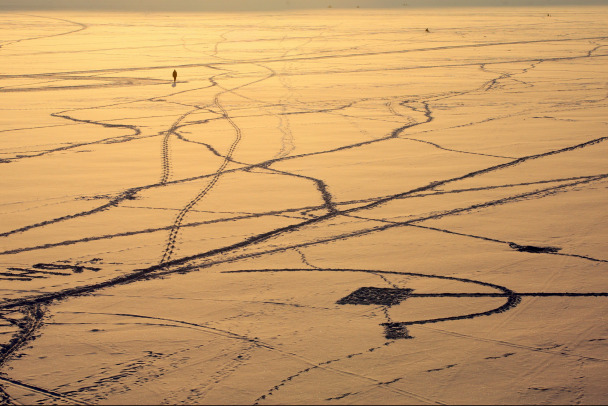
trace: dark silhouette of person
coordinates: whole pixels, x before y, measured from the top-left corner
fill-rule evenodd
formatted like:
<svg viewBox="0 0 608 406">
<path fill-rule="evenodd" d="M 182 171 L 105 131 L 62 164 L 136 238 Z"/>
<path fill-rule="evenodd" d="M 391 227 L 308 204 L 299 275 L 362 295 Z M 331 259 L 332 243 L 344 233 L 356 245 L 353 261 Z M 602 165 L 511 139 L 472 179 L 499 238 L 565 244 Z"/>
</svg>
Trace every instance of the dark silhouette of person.
<svg viewBox="0 0 608 406">
<path fill-rule="evenodd" d="M 173 74 L 174 82 L 175 84 L 177 76 L 177 71 L 175 70 L 174 69 L 172 76 Z"/>
<path fill-rule="evenodd" d="M 427 27 L 425 31 L 428 32 L 426 33 L 430 32 L 428 28 Z"/>
</svg>

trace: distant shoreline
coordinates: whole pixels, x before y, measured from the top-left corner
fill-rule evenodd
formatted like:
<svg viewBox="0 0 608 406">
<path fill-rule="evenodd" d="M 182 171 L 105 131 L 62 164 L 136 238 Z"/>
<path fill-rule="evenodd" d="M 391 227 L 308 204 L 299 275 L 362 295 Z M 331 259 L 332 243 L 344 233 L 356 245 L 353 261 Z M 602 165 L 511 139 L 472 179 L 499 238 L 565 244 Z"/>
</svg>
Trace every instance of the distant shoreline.
<svg viewBox="0 0 608 406">
<path fill-rule="evenodd" d="M 485 8 L 536 7 L 551 8 L 567 6 L 608 6 L 608 0 L 554 0 L 549 3 L 545 0 L 261 0 L 253 2 L 244 2 L 240 0 L 211 0 L 203 2 L 191 0 L 148 0 L 143 7 L 141 3 L 121 0 L 100 0 L 96 1 L 76 0 L 58 0 L 50 4 L 45 0 L 5 0 L 0 3 L 0 11 L 62 11 L 66 10 L 79 11 L 128 11 L 151 12 L 256 12 L 279 11 L 292 11 L 322 9 L 390 9 L 456 8 L 481 7 Z"/>
</svg>

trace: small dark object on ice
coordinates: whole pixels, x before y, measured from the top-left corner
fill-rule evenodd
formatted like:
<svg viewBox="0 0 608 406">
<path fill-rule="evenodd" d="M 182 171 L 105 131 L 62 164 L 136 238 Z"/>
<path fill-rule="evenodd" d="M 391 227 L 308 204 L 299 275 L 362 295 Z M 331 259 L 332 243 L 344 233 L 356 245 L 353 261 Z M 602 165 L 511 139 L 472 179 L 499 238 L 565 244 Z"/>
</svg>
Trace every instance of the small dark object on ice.
<svg viewBox="0 0 608 406">
<path fill-rule="evenodd" d="M 175 70 L 174 69 L 172 76 L 173 74 L 174 82 L 175 84 L 177 76 L 177 71 Z"/>
<path fill-rule="evenodd" d="M 561 248 L 555 247 L 542 247 L 527 245 L 523 246 L 512 242 L 508 244 L 511 248 L 521 252 L 540 253 L 554 253 L 560 250 L 561 250 Z"/>
<path fill-rule="evenodd" d="M 396 305 L 405 300 L 412 291 L 412 289 L 390 288 L 361 287 L 335 303 L 343 305 L 345 304 L 364 305 L 376 305 L 391 306 Z"/>
</svg>

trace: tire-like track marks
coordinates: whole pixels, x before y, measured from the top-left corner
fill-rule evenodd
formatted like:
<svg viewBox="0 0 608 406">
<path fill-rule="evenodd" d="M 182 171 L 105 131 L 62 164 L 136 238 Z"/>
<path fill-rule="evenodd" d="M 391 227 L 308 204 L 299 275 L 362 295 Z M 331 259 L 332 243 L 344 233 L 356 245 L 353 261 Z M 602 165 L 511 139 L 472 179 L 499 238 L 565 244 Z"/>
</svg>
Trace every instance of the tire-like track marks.
<svg viewBox="0 0 608 406">
<path fill-rule="evenodd" d="M 224 118 L 228 121 L 235 131 L 235 138 L 228 150 L 223 161 L 205 188 L 186 205 L 180 212 L 176 218 L 171 229 L 167 244 L 162 256 L 160 263 L 163 264 L 170 260 L 173 253 L 180 228 L 187 213 L 196 206 L 196 205 L 215 185 L 223 173 L 236 149 L 242 137 L 242 133 L 241 129 L 233 120 L 220 102 L 220 95 L 225 92 L 220 92 L 215 96 L 214 101 L 215 105 L 220 109 Z M 174 125 L 179 124 L 180 118 Z"/>
<path fill-rule="evenodd" d="M 39 39 L 44 39 L 72 34 L 82 31 L 89 27 L 85 24 L 65 19 L 53 17 L 24 14 L 21 15 L 27 15 L 27 16 L 52 20 L 65 22 L 73 25 L 77 25 L 79 28 L 55 34 L 33 37 L 19 39 L 10 41 L 0 45 L 0 48 L 13 44 L 25 41 L 29 41 Z"/>
</svg>

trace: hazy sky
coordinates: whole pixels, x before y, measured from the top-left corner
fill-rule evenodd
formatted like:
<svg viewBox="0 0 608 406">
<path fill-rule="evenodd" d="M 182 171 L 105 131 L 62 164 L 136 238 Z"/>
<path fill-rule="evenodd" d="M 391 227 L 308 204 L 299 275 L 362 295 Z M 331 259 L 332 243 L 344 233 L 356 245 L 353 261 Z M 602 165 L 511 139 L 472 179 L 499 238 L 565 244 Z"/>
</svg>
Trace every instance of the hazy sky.
<svg viewBox="0 0 608 406">
<path fill-rule="evenodd" d="M 158 11 L 252 11 L 318 8 L 326 8 L 330 5 L 334 8 L 354 8 L 358 5 L 362 8 L 394 8 L 417 7 L 492 6 L 540 6 L 547 7 L 563 5 L 608 5 L 608 0 L 0 0 L 0 10 L 31 10 L 35 9 L 46 10 L 68 9 L 83 10 L 123 10 Z"/>
</svg>

